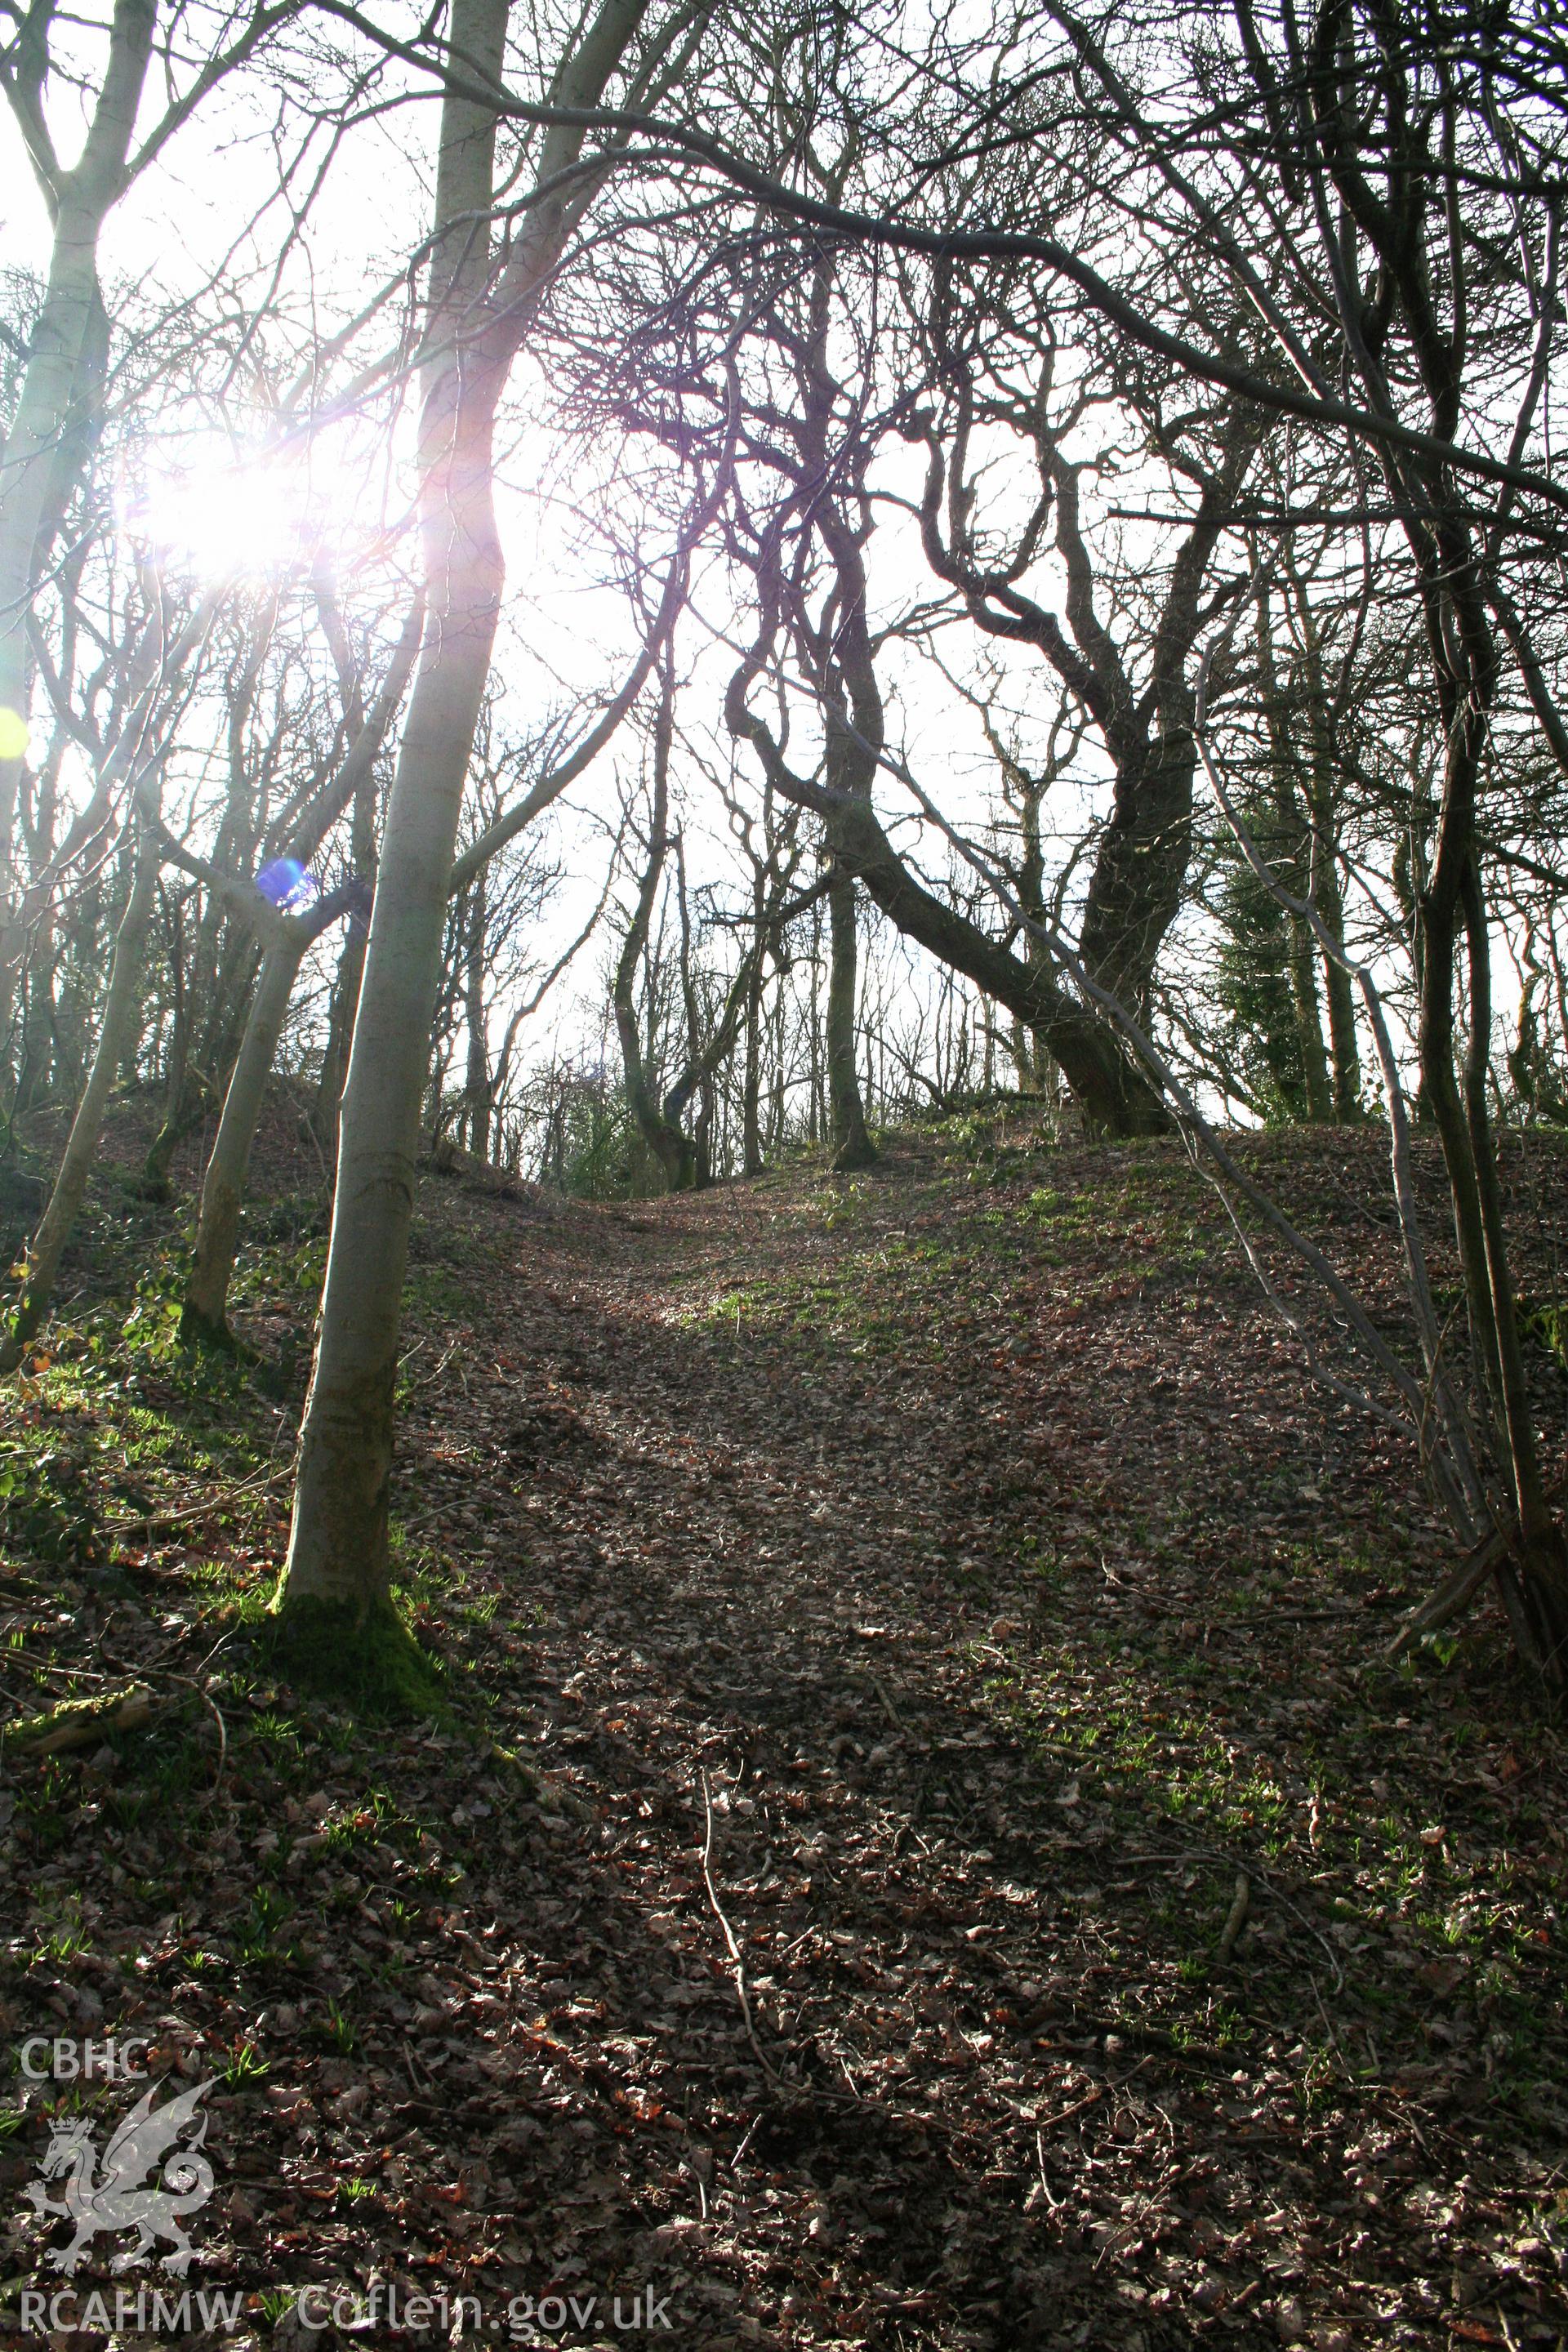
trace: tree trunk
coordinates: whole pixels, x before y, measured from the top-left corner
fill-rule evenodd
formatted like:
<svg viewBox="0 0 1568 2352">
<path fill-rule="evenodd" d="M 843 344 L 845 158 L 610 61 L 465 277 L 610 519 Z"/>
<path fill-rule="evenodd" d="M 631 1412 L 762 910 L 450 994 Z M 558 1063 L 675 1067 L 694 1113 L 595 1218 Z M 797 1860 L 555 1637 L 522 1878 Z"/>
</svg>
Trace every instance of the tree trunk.
<svg viewBox="0 0 1568 2352">
<path fill-rule="evenodd" d="M 502 576 L 489 478 L 492 421 L 487 402 L 444 381 L 426 412 L 422 521 L 431 613 L 392 791 L 341 1118 L 338 1169 L 321 1335 L 304 1423 L 284 1601 L 339 1603 L 363 1617 L 385 1599 L 388 1580 L 387 1516 L 397 1344 L 428 1045 L 463 782 L 489 667 Z M 470 26 L 462 46 L 471 55 L 477 28 Z M 502 16 L 491 0 L 474 13 Z"/>
<path fill-rule="evenodd" d="M 832 1167 L 841 1172 L 870 1166 L 879 1156 L 866 1130 L 858 1068 L 856 1020 L 858 1001 L 858 928 L 853 877 L 845 873 L 836 877 L 828 890 L 830 966 L 826 1013 L 825 1051 L 831 1125 Z"/>
<path fill-rule="evenodd" d="M 763 980 L 760 958 L 747 997 L 742 1108 L 742 1174 L 752 1178 L 763 1173 L 764 1160 L 761 1125 L 761 1105 Z"/>
<path fill-rule="evenodd" d="M 481 873 L 470 891 L 465 944 L 464 1013 L 467 1034 L 467 1054 L 465 1076 L 466 1143 L 469 1153 L 483 1163 L 489 1160 L 490 1076 L 484 988 L 487 910 L 485 878 Z"/>
<path fill-rule="evenodd" d="M 310 933 L 276 939 L 266 950 L 242 1042 L 236 1060 L 203 1186 L 193 1271 L 186 1288 L 181 1328 L 184 1339 L 226 1344 L 229 1339 L 226 1306 L 253 1141 L 297 975 Z"/>
<path fill-rule="evenodd" d="M 698 1180 L 698 1151 L 679 1123 L 662 1109 L 647 1070 L 654 1049 L 655 986 L 650 972 L 647 995 L 647 1035 L 646 1043 L 638 1023 L 636 1002 L 637 979 L 647 945 L 668 845 L 668 774 L 673 730 L 673 707 L 668 673 L 655 721 L 650 814 L 647 855 L 633 910 L 612 981 L 612 1005 L 622 1054 L 627 1105 L 638 1134 L 670 1192 L 690 1189 Z"/>
<path fill-rule="evenodd" d="M 16 722 L 27 717 L 32 676 L 27 628 L 33 589 L 44 553 L 69 494 L 71 474 L 80 460 L 84 433 L 95 423 L 107 353 L 107 331 L 97 267 L 97 247 L 105 215 L 120 191 L 152 50 L 155 15 L 153 0 L 115 0 L 105 70 L 79 163 L 58 176 L 50 263 L 40 312 L 30 339 L 16 409 L 0 455 L 0 710 L 13 716 L 0 746 L 0 1032 L 9 1027 L 14 989 L 26 942 L 19 929 L 15 834 L 26 740 L 16 738 Z"/>
<path fill-rule="evenodd" d="M 1127 1136 L 1167 1132 L 1172 1121 L 1156 1090 L 1123 1053 L 1108 1022 L 1064 994 L 1047 962 L 1028 965 L 916 880 L 895 851 L 868 802 L 838 814 L 835 847 L 883 912 L 907 935 L 925 945 L 951 971 L 966 973 L 981 989 L 1016 1013 L 1045 1039 L 1083 1111 L 1112 1134 Z"/>
<path fill-rule="evenodd" d="M 47 1206 L 28 1252 L 23 1291 L 0 1351 L 0 1375 L 15 1370 L 48 1311 L 62 1255 L 75 1224 L 96 1155 L 111 1090 L 121 1064 L 132 1044 L 141 1005 L 143 960 L 155 898 L 160 859 L 154 844 L 145 836 L 137 850 L 131 891 L 117 934 L 96 1051 Z"/>
<path fill-rule="evenodd" d="M 318 1080 L 312 1124 L 317 1141 L 330 1166 L 336 1161 L 342 1097 L 363 972 L 367 930 L 363 922 L 353 922 L 345 931 L 331 994 L 327 1037 Z"/>
<path fill-rule="evenodd" d="M 1331 958 L 1324 958 L 1324 980 L 1328 1006 L 1334 1116 L 1344 1124 L 1362 1118 L 1361 1071 L 1353 986 L 1348 972 Z M 1324 925 L 1338 947 L 1344 947 L 1343 905 L 1332 862 L 1331 843 L 1326 848 L 1321 838 L 1315 898 Z"/>
<path fill-rule="evenodd" d="M 365 1622 L 389 1608 L 388 1512 L 400 1308 L 413 1208 L 420 1111 L 462 795 L 498 621 L 504 570 L 492 505 L 495 408 L 538 294 L 560 253 L 569 217 L 560 179 L 581 150 L 583 132 L 555 127 L 541 142 L 538 184 L 553 191 L 531 215 L 492 292 L 490 239 L 474 227 L 492 203 L 496 116 L 485 104 L 447 89 L 443 105 L 419 447 L 418 522 L 428 604 L 422 651 L 388 803 L 382 858 L 342 1113 L 338 1173 L 317 1355 L 303 1423 L 293 1520 L 279 1607 L 353 1675 L 363 1668 Z M 551 86 L 560 104 L 582 109 L 596 102 L 638 24 L 644 0 L 605 0 Z M 507 26 L 507 0 L 454 0 L 447 35 L 469 86 L 500 79 Z"/>
<path fill-rule="evenodd" d="M 1317 988 L 1317 958 L 1314 940 L 1307 922 L 1293 915 L 1289 918 L 1290 982 L 1308 1114 L 1313 1123 L 1327 1123 L 1333 1117 L 1334 1105 Z"/>
</svg>

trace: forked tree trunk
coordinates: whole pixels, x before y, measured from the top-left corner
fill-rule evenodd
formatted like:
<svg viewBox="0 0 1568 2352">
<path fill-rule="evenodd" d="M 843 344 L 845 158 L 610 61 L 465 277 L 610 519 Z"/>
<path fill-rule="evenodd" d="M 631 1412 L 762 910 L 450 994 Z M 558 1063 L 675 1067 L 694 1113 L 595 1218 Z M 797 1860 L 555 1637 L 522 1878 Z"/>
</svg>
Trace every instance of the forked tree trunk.
<svg viewBox="0 0 1568 2352">
<path fill-rule="evenodd" d="M 48 1203 L 28 1252 L 23 1291 L 0 1350 L 0 1375 L 14 1371 L 48 1312 L 62 1255 L 74 1227 L 96 1156 L 112 1087 L 123 1059 L 132 1045 L 141 1007 L 143 961 L 155 899 L 160 860 L 154 842 L 144 836 L 137 851 L 130 896 L 117 932 L 102 1018 L 96 1049 Z"/>
<path fill-rule="evenodd" d="M 318 1620 L 319 1644 L 359 1666 L 365 1622 L 386 1610 L 389 1583 L 388 1501 L 401 1299 L 413 1206 L 420 1114 L 461 799 L 497 625 L 504 570 L 492 507 L 494 409 L 539 291 L 559 255 L 568 219 L 561 178 L 581 149 L 583 132 L 554 128 L 541 142 L 537 181 L 553 192 L 532 211 L 493 290 L 489 233 L 475 229 L 492 202 L 496 119 L 493 110 L 450 89 L 444 97 L 419 446 L 418 519 L 428 604 L 423 646 L 387 809 L 380 872 L 342 1111 L 337 1181 L 317 1355 L 302 1428 L 293 1524 L 279 1605 L 300 1626 Z M 595 103 L 638 24 L 645 0 L 606 0 L 555 76 L 551 94 L 564 107 Z M 454 0 L 447 36 L 470 89 L 500 76 L 507 22 L 507 0 Z"/>
<path fill-rule="evenodd" d="M 260 945 L 259 963 L 240 1038 L 232 1058 L 220 1123 L 204 1181 L 194 1264 L 182 1318 L 182 1335 L 190 1341 L 227 1341 L 226 1303 L 253 1141 L 298 971 L 306 951 L 341 915 L 350 916 L 350 939 L 363 932 L 363 917 L 371 903 L 369 888 L 356 874 L 302 914 L 279 913 L 252 887 L 239 896 L 245 920 Z M 335 775 L 323 783 L 279 845 L 282 854 L 304 867 L 312 859 L 352 794 L 355 801 L 354 845 L 360 845 L 360 806 L 373 780 L 375 755 L 405 690 L 416 653 L 420 616 L 418 605 L 411 611 L 373 709 L 365 715 L 355 685 L 349 691 L 348 713 L 357 730 Z M 220 876 L 211 876 L 214 903 L 233 900 Z"/>
</svg>

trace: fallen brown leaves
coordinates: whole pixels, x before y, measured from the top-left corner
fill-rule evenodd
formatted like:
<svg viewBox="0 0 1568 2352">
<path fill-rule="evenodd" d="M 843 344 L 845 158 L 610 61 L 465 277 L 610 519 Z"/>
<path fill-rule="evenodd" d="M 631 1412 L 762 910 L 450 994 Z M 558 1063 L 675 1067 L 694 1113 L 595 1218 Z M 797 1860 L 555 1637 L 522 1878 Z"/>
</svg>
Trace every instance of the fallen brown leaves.
<svg viewBox="0 0 1568 2352">
<path fill-rule="evenodd" d="M 1395 1614 L 1448 1564 L 1399 1440 L 1315 1392 L 1226 1248 L 1215 1206 L 1174 1150 L 1039 1153 L 975 1186 L 964 1161 L 912 1146 L 847 1186 L 805 1172 L 619 1216 L 434 1185 L 426 1205 L 421 1353 L 410 1363 L 402 1513 L 416 1620 L 451 1671 L 458 1723 L 379 1734 L 272 1685 L 200 1539 L 151 1546 L 61 1588 L 22 1559 L 0 1592 L 32 1655 L 185 1677 L 184 1712 L 90 1754 L 12 1771 L 5 2034 L 148 2034 L 157 2066 L 219 2081 L 207 2146 L 220 2186 L 198 2224 L 204 2277 L 246 2289 L 253 2336 L 328 2343 L 260 2299 L 306 2280 L 473 2293 L 503 2327 L 510 2296 L 561 2297 L 563 2342 L 603 2340 L 567 2299 L 664 2294 L 680 2344 L 908 2347 L 1552 2346 L 1563 2335 L 1568 2060 L 1560 2014 L 1563 1761 L 1489 1636 L 1394 1671 L 1377 1658 Z M 1378 1200 L 1375 1145 L 1347 1136 L 1257 1150 L 1393 1318 L 1390 1237 L 1355 1206 Z M 19 2210 L 59 2086 L 17 2084 L 7 2183 Z M 12 2289 L 38 2272 L 47 2233 L 29 2220 L 13 2233 Z"/>
</svg>

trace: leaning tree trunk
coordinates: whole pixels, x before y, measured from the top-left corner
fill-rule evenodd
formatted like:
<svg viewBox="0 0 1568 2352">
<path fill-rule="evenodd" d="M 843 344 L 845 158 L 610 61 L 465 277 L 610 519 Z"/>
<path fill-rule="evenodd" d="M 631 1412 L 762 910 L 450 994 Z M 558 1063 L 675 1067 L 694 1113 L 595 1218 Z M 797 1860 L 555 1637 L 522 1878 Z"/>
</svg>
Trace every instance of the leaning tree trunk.
<svg viewBox="0 0 1568 2352">
<path fill-rule="evenodd" d="M 387 807 L 381 865 L 341 1119 L 338 1172 L 317 1354 L 302 1427 L 293 1523 L 279 1606 L 322 1661 L 357 1675 L 368 1664 L 366 1625 L 389 1612 L 389 1486 L 398 1339 L 424 1089 L 462 794 L 498 621 L 504 572 L 492 501 L 494 416 L 510 362 L 570 226 L 564 176 L 582 148 L 583 131 L 554 127 L 541 143 L 537 184 L 545 193 L 492 289 L 489 238 L 475 229 L 493 200 L 496 111 L 450 88 L 444 96 L 418 460 L 417 513 L 428 604 L 423 646 Z M 589 109 L 599 100 L 639 21 L 645 0 L 606 0 L 555 76 L 552 95 L 564 109 Z M 466 89 L 500 82 L 508 0 L 453 0 L 447 38 L 464 62 Z"/>
<path fill-rule="evenodd" d="M 427 444 L 423 520 L 431 613 L 394 781 L 340 1123 L 338 1172 L 319 1347 L 303 1423 L 294 1516 L 283 1596 L 289 1608 L 307 1600 L 344 1605 L 357 1619 L 384 1600 L 388 1584 L 387 1514 L 397 1344 L 425 1078 L 461 794 L 490 658 L 502 574 L 489 483 L 492 420 L 488 399 L 444 381 L 424 423 Z M 503 14 L 484 0 L 482 14 Z"/>
<path fill-rule="evenodd" d="M 0 1341 L 0 1375 L 14 1371 L 42 1324 L 51 1302 L 61 1257 L 72 1233 L 96 1156 L 112 1086 L 122 1061 L 132 1045 L 141 1001 L 143 960 L 155 898 L 160 859 L 154 841 L 145 835 L 137 851 L 131 891 L 116 938 L 106 999 L 96 1050 L 48 1203 L 27 1254 L 24 1287 L 4 1341 Z"/>
<path fill-rule="evenodd" d="M 854 880 L 847 873 L 836 877 L 828 891 L 830 964 L 826 1012 L 825 1042 L 833 1168 L 840 1172 L 861 1169 L 874 1163 L 878 1155 L 866 1129 L 857 1057 L 858 933 Z"/>
<path fill-rule="evenodd" d="M 300 961 L 311 934 L 302 929 L 300 934 L 274 940 L 265 952 L 244 1035 L 231 1076 L 203 1187 L 193 1267 L 184 1303 L 180 1332 L 185 1340 L 228 1344 L 227 1304 L 252 1145 Z"/>
<path fill-rule="evenodd" d="M 1502 1193 L 1489 1100 L 1490 1029 L 1489 928 L 1473 831 L 1474 787 L 1484 715 L 1457 711 L 1450 736 L 1438 856 L 1421 901 L 1421 997 L 1418 1033 L 1423 1087 L 1436 1124 L 1448 1178 L 1479 1379 L 1517 1516 L 1516 1555 L 1501 1570 L 1498 1582 L 1520 1651 L 1558 1695 L 1568 1681 L 1568 1557 L 1548 1498 L 1530 1400 L 1503 1223 Z M 1455 966 L 1462 935 L 1470 997 L 1462 1082 L 1454 1066 Z"/>
</svg>

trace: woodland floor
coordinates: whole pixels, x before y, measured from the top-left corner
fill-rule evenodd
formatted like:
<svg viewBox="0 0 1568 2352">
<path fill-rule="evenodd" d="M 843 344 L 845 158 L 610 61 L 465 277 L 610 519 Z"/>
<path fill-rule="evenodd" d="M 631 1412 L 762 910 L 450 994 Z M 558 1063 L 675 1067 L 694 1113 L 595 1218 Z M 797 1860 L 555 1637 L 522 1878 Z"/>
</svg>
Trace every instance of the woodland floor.
<svg viewBox="0 0 1568 2352">
<path fill-rule="evenodd" d="M 600 2342 L 651 2281 L 655 2342 L 816 2347 L 1561 2347 L 1568 2342 L 1568 2027 L 1564 2027 L 1565 1746 L 1510 1671 L 1491 1608 L 1398 1668 L 1379 1660 L 1398 1615 L 1452 1564 L 1404 1442 L 1302 1378 L 1301 1349 L 1261 1300 L 1214 1198 L 1175 1146 L 1021 1148 L 977 1124 L 893 1141 L 878 1169 L 847 1181 L 805 1164 L 700 1197 L 609 1210 L 427 1180 L 416 1242 L 398 1512 L 401 1591 L 452 1695 L 445 1722 L 376 1727 L 276 1679 L 261 1612 L 282 1555 L 287 1475 L 323 1246 L 304 1171 L 278 1145 L 242 1269 L 247 1362 L 192 1362 L 172 1334 L 178 1219 L 103 1182 L 66 1286 L 79 1295 L 0 1425 L 0 1691 L 7 1717 L 135 1675 L 167 1704 L 151 1727 L 48 1762 L 14 1758 L 0 1794 L 0 2035 L 142 2033 L 191 2081 L 216 2074 L 195 2284 L 245 2291 L 237 2345 L 422 2340 L 303 2329 L 286 2292 L 308 2280 L 477 2296 L 492 2339 L 531 2296 L 552 2341 Z M 1394 1260 L 1375 1138 L 1332 1133 L 1246 1149 L 1391 1318 Z M 26 2212 L 52 2107 L 80 2094 L 0 2077 L 0 2299 L 11 2328 L 58 2231 Z M 1535 1143 L 1511 1173 L 1543 1422 L 1564 1423 L 1552 1235 L 1567 1229 L 1568 1156 Z M 95 2116 L 124 2112 L 120 2086 L 89 2091 Z M 100 2238 L 82 2298 L 123 2241 Z M 1224 1953 L 1239 1874 L 1248 1910 Z"/>
</svg>

